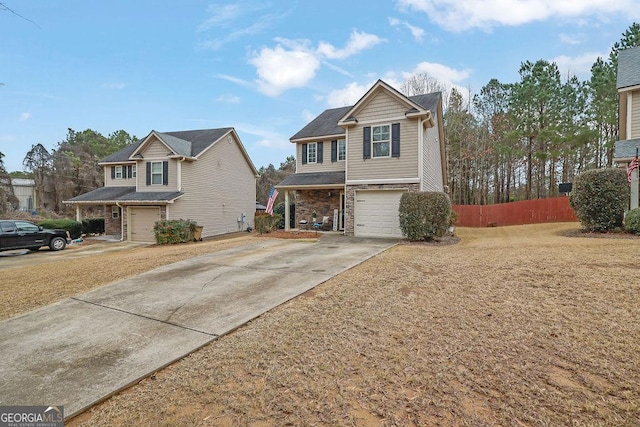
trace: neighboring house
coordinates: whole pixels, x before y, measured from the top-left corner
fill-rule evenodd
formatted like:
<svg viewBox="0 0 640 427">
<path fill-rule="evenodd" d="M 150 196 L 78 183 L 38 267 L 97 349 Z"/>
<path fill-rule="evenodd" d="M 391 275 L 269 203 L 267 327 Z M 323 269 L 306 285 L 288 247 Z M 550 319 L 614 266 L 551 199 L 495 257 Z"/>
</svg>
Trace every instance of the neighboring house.
<svg viewBox="0 0 640 427">
<path fill-rule="evenodd" d="M 257 172 L 234 128 L 169 132 L 151 131 L 148 136 L 103 159 L 99 164 L 104 167 L 105 186 L 64 202 L 76 206 L 76 217 L 80 221 L 83 207 L 103 206 L 105 214 L 105 234 L 120 235 L 122 240 L 154 242 L 153 225 L 158 220 L 190 219 L 203 226 L 202 237 L 218 235 L 243 230 L 254 222 Z"/>
<path fill-rule="evenodd" d="M 440 92 L 408 97 L 379 79 L 370 90 L 353 106 L 330 109 L 323 112 L 292 137 L 290 141 L 296 144 L 296 172 L 275 186 L 285 193 L 285 225 L 289 225 L 289 194 L 295 191 L 295 207 L 296 225 L 307 221 L 311 228 L 315 211 L 317 222 L 324 222 L 323 227 L 342 231 L 348 235 L 375 237 L 401 237 L 398 208 L 401 195 L 408 191 L 444 191 L 447 177 L 443 130 L 442 98 Z"/>
<path fill-rule="evenodd" d="M 618 53 L 617 87 L 619 96 L 619 139 L 615 144 L 613 161 L 621 167 L 626 167 L 636 157 L 636 153 L 640 150 L 640 46 L 623 50 Z M 637 169 L 633 174 L 631 208 L 638 207 L 639 199 L 637 179 L 638 175 Z"/>
<path fill-rule="evenodd" d="M 37 206 L 36 201 L 36 195 L 35 182 L 33 179 L 15 178 L 11 178 L 12 187 L 15 195 L 19 201 L 19 206 L 18 210 L 23 211 L 31 212 L 35 210 Z"/>
</svg>

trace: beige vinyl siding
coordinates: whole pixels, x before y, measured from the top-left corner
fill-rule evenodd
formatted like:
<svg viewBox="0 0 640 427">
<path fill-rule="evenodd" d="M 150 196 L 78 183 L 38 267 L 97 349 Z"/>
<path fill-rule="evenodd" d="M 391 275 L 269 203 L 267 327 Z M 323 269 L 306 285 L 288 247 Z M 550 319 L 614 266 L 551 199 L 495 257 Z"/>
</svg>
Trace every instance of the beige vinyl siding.
<svg viewBox="0 0 640 427">
<path fill-rule="evenodd" d="M 359 122 L 380 121 L 384 122 L 386 120 L 392 117 L 404 117 L 405 113 L 409 107 L 405 104 L 400 103 L 397 98 L 392 97 L 387 91 L 380 91 L 365 105 L 355 114 Z"/>
<path fill-rule="evenodd" d="M 323 142 L 323 163 L 302 164 L 302 143 L 296 143 L 296 160 L 297 164 L 296 173 L 320 172 L 341 171 L 345 171 L 345 161 L 341 161 L 331 162 L 331 139 L 329 140 L 319 140 L 314 142 Z"/>
<path fill-rule="evenodd" d="M 144 157 L 144 161 L 138 162 L 137 177 L 137 191 L 142 192 L 155 192 L 178 191 L 178 159 L 169 159 L 170 149 L 157 139 L 153 137 L 140 153 Z M 147 164 L 153 162 L 161 162 L 168 161 L 168 185 L 157 184 L 153 185 L 147 185 L 146 180 L 146 172 Z"/>
<path fill-rule="evenodd" d="M 631 124 L 630 129 L 631 131 L 628 139 L 633 139 L 640 138 L 640 91 L 635 91 L 630 94 L 632 96 L 631 103 Z"/>
<path fill-rule="evenodd" d="M 404 119 L 400 121 L 400 157 L 376 158 L 363 159 L 363 126 L 357 126 L 348 130 L 347 151 L 348 166 L 346 181 L 387 179 L 405 179 L 418 177 L 418 121 Z M 391 125 L 393 121 L 379 121 L 379 125 Z"/>
<path fill-rule="evenodd" d="M 438 138 L 438 130 L 435 126 L 430 128 L 426 128 L 423 133 L 423 156 L 422 163 L 423 167 L 422 188 L 423 191 L 444 191 L 441 162 L 440 144 Z"/>
<path fill-rule="evenodd" d="M 105 187 L 117 187 L 136 186 L 136 178 L 121 178 L 111 179 L 111 168 L 118 165 L 110 165 L 105 167 Z M 126 176 L 126 166 L 132 166 L 131 162 L 128 164 L 123 164 L 118 166 L 123 166 L 123 176 Z"/>
<path fill-rule="evenodd" d="M 185 161 L 182 165 L 182 190 L 184 195 L 168 208 L 168 219 L 192 219 L 202 226 L 204 237 L 239 231 L 240 227 L 237 220 L 243 212 L 246 216 L 244 228 L 248 225 L 254 228 L 255 200 L 256 193 L 254 173 L 236 142 L 228 143 L 226 135 L 195 161 Z"/>
</svg>

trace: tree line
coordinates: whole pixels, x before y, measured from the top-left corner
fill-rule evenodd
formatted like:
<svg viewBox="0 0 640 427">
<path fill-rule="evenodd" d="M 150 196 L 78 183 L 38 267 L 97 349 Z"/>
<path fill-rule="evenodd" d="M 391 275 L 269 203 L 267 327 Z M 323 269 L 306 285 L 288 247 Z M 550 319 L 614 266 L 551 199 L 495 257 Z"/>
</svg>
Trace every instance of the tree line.
<svg viewBox="0 0 640 427">
<path fill-rule="evenodd" d="M 640 45 L 640 24 L 634 23 L 623 33 L 620 41 L 614 44 L 607 59 L 598 58 L 592 66 L 590 79 L 582 82 L 574 75 L 562 77 L 556 63 L 543 60 L 522 62 L 519 71 L 520 81 L 513 83 L 503 83 L 493 78 L 476 94 L 468 97 L 454 88 L 445 92 L 446 109 L 444 115 L 444 129 L 449 171 L 448 184 L 452 202 L 456 204 L 487 204 L 559 196 L 558 184 L 572 181 L 577 174 L 587 170 L 612 166 L 614 145 L 618 138 L 618 97 L 616 85 L 618 51 Z M 410 78 L 403 88 L 405 93 L 413 94 L 425 87 L 442 88 L 427 76 L 421 75 Z"/>
</svg>

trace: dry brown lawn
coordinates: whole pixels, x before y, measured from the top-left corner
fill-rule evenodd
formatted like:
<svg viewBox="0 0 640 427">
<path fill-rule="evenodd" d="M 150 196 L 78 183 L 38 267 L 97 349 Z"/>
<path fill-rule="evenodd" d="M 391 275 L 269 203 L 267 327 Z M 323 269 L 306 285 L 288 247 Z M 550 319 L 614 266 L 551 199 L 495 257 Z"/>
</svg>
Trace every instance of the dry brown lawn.
<svg viewBox="0 0 640 427">
<path fill-rule="evenodd" d="M 69 426 L 200 426 L 344 425 L 461 426 L 640 426 L 640 239 L 571 238 L 562 234 L 579 227 L 574 223 L 458 230 L 460 242 L 454 245 L 399 245 L 271 311 L 70 421 Z"/>
</svg>

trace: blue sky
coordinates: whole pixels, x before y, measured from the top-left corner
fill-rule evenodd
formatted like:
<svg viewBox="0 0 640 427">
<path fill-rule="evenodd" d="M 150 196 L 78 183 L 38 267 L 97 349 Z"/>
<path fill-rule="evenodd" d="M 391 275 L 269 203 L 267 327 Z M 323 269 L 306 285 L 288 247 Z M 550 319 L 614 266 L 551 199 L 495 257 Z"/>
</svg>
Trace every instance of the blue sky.
<svg viewBox="0 0 640 427">
<path fill-rule="evenodd" d="M 90 128 L 106 135 L 120 129 L 142 138 L 152 130 L 173 131 L 234 126 L 256 166 L 278 165 L 295 151 L 288 139 L 324 109 L 354 104 L 378 78 L 397 87 L 411 74 L 425 72 L 445 83 L 477 93 L 492 77 L 504 82 L 516 82 L 521 61 L 543 59 L 557 62 L 563 74 L 573 73 L 585 81 L 597 56 L 607 56 L 613 44 L 632 23 L 640 21 L 638 0 L 456 0 L 244 1 L 238 2 L 172 1 L 0 0 L 0 83 L 0 148 L 8 171 L 22 170 L 22 160 L 33 144 L 41 143 L 50 150 L 66 137 L 68 127 L 80 131 Z"/>
</svg>

